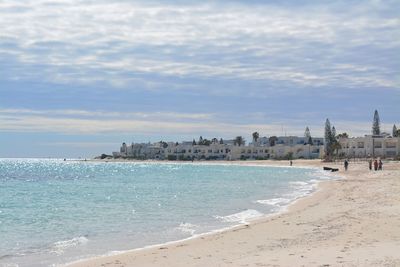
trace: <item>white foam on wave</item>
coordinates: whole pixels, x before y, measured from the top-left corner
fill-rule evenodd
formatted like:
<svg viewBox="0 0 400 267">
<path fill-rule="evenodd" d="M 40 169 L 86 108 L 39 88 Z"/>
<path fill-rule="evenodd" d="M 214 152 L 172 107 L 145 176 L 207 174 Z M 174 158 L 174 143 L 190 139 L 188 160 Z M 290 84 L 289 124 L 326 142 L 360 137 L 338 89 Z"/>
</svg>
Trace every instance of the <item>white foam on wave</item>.
<svg viewBox="0 0 400 267">
<path fill-rule="evenodd" d="M 89 240 L 85 237 L 83 236 L 79 236 L 81 237 L 76 237 L 68 240 L 58 241 L 54 243 L 52 247 L 51 252 L 59 255 L 63 254 L 67 249 L 75 247 L 86 244 Z"/>
<path fill-rule="evenodd" d="M 186 234 L 194 235 L 199 226 L 193 224 L 187 223 L 182 223 L 177 227 L 175 229 L 182 232 Z"/>
<path fill-rule="evenodd" d="M 257 203 L 265 205 L 277 206 L 280 207 L 288 204 L 292 200 L 285 198 L 273 198 L 269 199 L 263 200 L 258 200 L 254 202 Z"/>
<path fill-rule="evenodd" d="M 289 182 L 290 185 L 298 186 L 302 186 L 310 184 L 309 183 L 301 181 L 296 181 L 292 182 Z"/>
<path fill-rule="evenodd" d="M 294 190 L 293 192 L 285 195 L 285 197 L 291 198 L 292 200 L 296 200 L 300 198 L 304 197 L 310 194 L 315 191 L 316 187 L 317 189 L 318 180 L 313 179 L 306 182 L 302 181 L 297 181 L 289 183 Z"/>
<path fill-rule="evenodd" d="M 256 210 L 248 209 L 248 210 L 225 216 L 213 216 L 217 219 L 221 220 L 225 222 L 235 222 L 246 223 L 250 220 L 263 216 L 264 214 Z"/>
<path fill-rule="evenodd" d="M 280 197 L 262 200 L 258 200 L 254 202 L 259 204 L 268 205 L 275 207 L 277 211 L 284 211 L 289 205 L 289 204 L 293 203 L 299 199 L 309 195 L 310 194 L 315 191 L 319 180 L 315 179 L 313 179 L 306 181 L 293 181 L 288 183 L 292 189 L 290 193 L 284 194 Z"/>
</svg>

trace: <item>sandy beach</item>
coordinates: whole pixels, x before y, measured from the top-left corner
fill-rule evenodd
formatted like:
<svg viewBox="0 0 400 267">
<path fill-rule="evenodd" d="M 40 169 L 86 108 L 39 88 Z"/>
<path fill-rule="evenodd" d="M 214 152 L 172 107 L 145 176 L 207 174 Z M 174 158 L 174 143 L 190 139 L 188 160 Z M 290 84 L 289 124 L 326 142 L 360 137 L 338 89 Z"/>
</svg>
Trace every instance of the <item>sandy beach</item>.
<svg viewBox="0 0 400 267">
<path fill-rule="evenodd" d="M 295 160 L 293 166 L 310 166 L 322 168 L 322 166 L 337 167 L 341 170 L 335 174 L 341 179 L 319 183 L 319 188 L 315 193 L 294 203 L 286 212 L 259 220 L 221 232 L 201 236 L 192 239 L 144 249 L 129 251 L 121 254 L 85 260 L 68 265 L 69 267 L 98 266 L 138 266 L 142 267 L 153 266 L 312 266 L 400 266 L 400 162 L 385 162 L 383 171 L 369 171 L 366 162 L 351 162 L 348 172 L 343 171 L 342 164 L 324 164 L 319 161 Z M 239 164 L 284 165 L 288 162 L 270 161 L 256 161 L 252 162 L 242 162 Z"/>
</svg>

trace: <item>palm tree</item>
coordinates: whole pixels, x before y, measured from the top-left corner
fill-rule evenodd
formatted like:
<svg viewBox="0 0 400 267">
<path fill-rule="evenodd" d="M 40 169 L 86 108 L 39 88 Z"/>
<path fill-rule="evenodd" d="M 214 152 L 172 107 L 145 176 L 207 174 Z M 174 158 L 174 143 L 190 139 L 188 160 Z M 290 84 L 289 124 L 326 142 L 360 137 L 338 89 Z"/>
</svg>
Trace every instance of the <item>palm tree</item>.
<svg viewBox="0 0 400 267">
<path fill-rule="evenodd" d="M 344 138 L 349 138 L 349 135 L 345 132 L 343 133 L 341 133 L 337 135 L 338 140 L 339 139 Z"/>
<path fill-rule="evenodd" d="M 244 140 L 242 136 L 237 136 L 234 141 L 234 144 L 239 146 L 244 145 Z"/>
<path fill-rule="evenodd" d="M 269 145 L 271 146 L 275 146 L 276 142 L 278 139 L 276 136 L 271 136 L 269 139 Z"/>
<path fill-rule="evenodd" d="M 256 143 L 259 138 L 259 133 L 258 132 L 254 132 L 252 133 L 253 141 Z"/>
</svg>

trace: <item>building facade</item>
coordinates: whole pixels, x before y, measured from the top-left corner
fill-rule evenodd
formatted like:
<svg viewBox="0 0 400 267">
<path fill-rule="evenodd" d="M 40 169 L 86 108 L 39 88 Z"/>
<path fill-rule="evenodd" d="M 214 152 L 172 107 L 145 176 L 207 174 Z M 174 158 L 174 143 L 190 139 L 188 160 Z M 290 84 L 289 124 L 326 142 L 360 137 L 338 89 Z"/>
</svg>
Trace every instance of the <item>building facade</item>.
<svg viewBox="0 0 400 267">
<path fill-rule="evenodd" d="M 323 138 L 315 138 L 311 144 L 307 143 L 305 139 L 306 138 L 291 136 L 289 137 L 277 137 L 275 143 L 266 142 L 264 138 L 259 141 L 251 143 L 248 145 L 236 145 L 233 140 L 227 140 L 222 142 L 214 141 L 207 145 L 201 145 L 191 142 L 174 143 L 172 142 L 167 143 L 163 142 L 155 143 L 143 143 L 139 144 L 133 143 L 130 145 L 123 143 L 119 152 L 113 152 L 113 157 L 142 159 L 175 160 L 218 160 L 271 159 L 295 159 L 299 158 L 314 159 L 323 157 Z"/>
<path fill-rule="evenodd" d="M 338 150 L 338 154 L 340 157 L 357 158 L 370 158 L 368 157 L 377 158 L 377 157 L 384 158 L 396 158 L 400 156 L 400 137 L 393 137 L 389 135 L 367 135 L 363 137 L 343 138 L 339 138 L 339 143 L 341 148 Z"/>
</svg>

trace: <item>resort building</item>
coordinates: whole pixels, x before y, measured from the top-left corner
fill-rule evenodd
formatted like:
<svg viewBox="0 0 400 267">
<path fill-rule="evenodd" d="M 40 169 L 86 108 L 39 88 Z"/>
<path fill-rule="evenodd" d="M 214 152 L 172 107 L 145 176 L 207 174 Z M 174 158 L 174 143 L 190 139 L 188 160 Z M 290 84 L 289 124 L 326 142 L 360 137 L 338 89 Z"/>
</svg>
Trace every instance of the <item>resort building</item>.
<svg viewBox="0 0 400 267">
<path fill-rule="evenodd" d="M 308 159 L 326 158 L 330 159 L 339 158 L 400 158 L 400 132 L 394 124 L 392 135 L 380 131 L 380 121 L 378 112 L 375 109 L 372 128 L 372 135 L 366 135 L 363 137 L 355 137 L 349 138 L 347 133 L 337 134 L 335 127 L 330 125 L 329 119 L 326 120 L 325 127 L 325 137 L 328 139 L 311 137 L 310 131 L 307 126 L 303 137 L 293 136 L 280 136 L 260 137 L 257 132 L 253 132 L 253 140 L 250 144 L 246 145 L 243 137 L 239 136 L 235 139 L 229 140 L 216 139 L 208 140 L 200 137 L 198 141 L 186 141 L 179 143 L 170 142 L 146 143 L 128 145 L 123 143 L 119 152 L 113 152 L 114 157 L 145 159 L 190 160 L 230 160 L 261 159 L 297 159 L 301 158 Z"/>
<path fill-rule="evenodd" d="M 393 137 L 387 134 L 383 134 L 381 135 L 367 135 L 363 137 L 343 138 L 339 138 L 339 143 L 341 148 L 338 150 L 338 154 L 340 157 L 357 158 L 379 157 L 382 158 L 395 158 L 400 156 L 400 137 Z"/>
<path fill-rule="evenodd" d="M 114 157 L 143 159 L 194 160 L 232 160 L 255 159 L 271 159 L 322 158 L 323 154 L 323 138 L 314 138 L 311 144 L 306 142 L 306 138 L 292 136 L 288 137 L 274 137 L 275 142 L 265 142 L 269 138 L 264 137 L 248 145 L 237 145 L 234 140 L 219 141 L 215 139 L 209 143 L 200 145 L 193 142 L 169 143 L 161 142 L 151 144 L 149 143 L 143 143 L 139 144 L 133 143 L 130 145 L 123 143 L 119 152 L 113 152 Z"/>
</svg>

